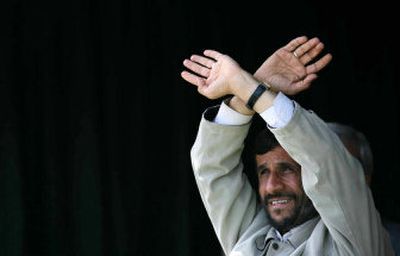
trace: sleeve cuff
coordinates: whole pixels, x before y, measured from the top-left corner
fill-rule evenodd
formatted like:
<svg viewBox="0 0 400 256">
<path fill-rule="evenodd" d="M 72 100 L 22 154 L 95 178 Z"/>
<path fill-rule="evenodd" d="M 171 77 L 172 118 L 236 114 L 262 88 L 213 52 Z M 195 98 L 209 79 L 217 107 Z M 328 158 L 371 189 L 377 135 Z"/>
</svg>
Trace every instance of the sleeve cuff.
<svg viewBox="0 0 400 256">
<path fill-rule="evenodd" d="M 272 106 L 264 111 L 265 112 L 260 113 L 260 115 L 266 122 L 271 128 L 280 128 L 285 126 L 291 119 L 293 115 L 294 109 L 294 105 L 292 100 L 287 97 L 287 96 L 280 92 L 279 92 L 277 96 L 274 101 Z"/>
<path fill-rule="evenodd" d="M 246 124 L 250 122 L 252 118 L 252 115 L 244 115 L 238 112 L 237 112 L 231 108 L 223 101 L 214 120 L 215 123 L 225 125 L 241 125 Z"/>
</svg>

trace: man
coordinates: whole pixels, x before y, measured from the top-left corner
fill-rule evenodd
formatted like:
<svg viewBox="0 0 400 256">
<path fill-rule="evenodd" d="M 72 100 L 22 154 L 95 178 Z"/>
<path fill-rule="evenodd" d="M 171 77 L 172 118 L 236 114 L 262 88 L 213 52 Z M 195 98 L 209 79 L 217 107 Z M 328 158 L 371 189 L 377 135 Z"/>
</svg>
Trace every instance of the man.
<svg viewBox="0 0 400 256">
<path fill-rule="evenodd" d="M 362 176 L 362 167 L 345 149 L 337 137 L 317 115 L 305 110 L 285 96 L 295 94 L 306 89 L 317 76 L 316 74 L 330 62 L 332 56 L 328 54 L 312 64 L 309 63 L 322 51 L 323 45 L 317 38 L 309 40 L 304 36 L 293 40 L 287 45 L 279 49 L 265 61 L 253 77 L 245 71 L 231 57 L 212 50 L 206 50 L 203 56 L 195 55 L 183 63 L 192 73 L 185 71 L 180 74 L 184 79 L 198 88 L 199 93 L 211 99 L 215 99 L 227 95 L 235 95 L 231 99 L 223 102 L 221 106 L 207 109 L 201 122 L 197 138 L 191 153 L 194 172 L 201 196 L 216 233 L 226 255 L 319 255 L 393 255 L 387 236 L 382 227 L 371 197 Z M 262 152 L 256 156 L 259 186 L 258 191 L 261 203 L 257 203 L 256 196 L 243 172 L 243 166 L 240 159 L 244 140 L 249 130 L 251 115 L 257 112 L 266 122 L 279 143 L 272 143 L 266 152 Z"/>
<path fill-rule="evenodd" d="M 346 148 L 351 154 L 354 157 L 360 162 L 363 168 L 363 172 L 368 186 L 370 186 L 372 177 L 373 169 L 373 157 L 371 148 L 368 141 L 363 133 L 356 130 L 352 127 L 340 123 L 334 122 L 328 122 L 327 124 L 330 129 L 337 135 Z"/>
<path fill-rule="evenodd" d="M 369 143 L 366 137 L 362 132 L 358 131 L 352 127 L 340 123 L 332 122 L 327 123 L 329 128 L 336 133 L 346 148 L 355 158 L 359 160 L 363 168 L 365 179 L 368 185 L 371 186 L 371 182 L 374 169 L 373 162 L 373 156 L 371 148 Z M 389 234 L 392 245 L 396 255 L 400 255 L 400 224 L 392 221 L 382 217 L 382 222 Z"/>
</svg>

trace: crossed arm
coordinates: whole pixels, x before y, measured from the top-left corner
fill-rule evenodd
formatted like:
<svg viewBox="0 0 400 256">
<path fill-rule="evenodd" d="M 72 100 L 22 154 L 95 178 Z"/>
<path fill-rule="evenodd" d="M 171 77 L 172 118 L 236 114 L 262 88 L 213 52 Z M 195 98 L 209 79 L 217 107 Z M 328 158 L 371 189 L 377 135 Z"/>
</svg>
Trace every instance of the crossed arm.
<svg viewBox="0 0 400 256">
<path fill-rule="evenodd" d="M 324 44 L 317 38 L 309 39 L 303 35 L 292 40 L 285 46 L 274 52 L 258 69 L 253 76 L 241 68 L 239 64 L 232 58 L 217 51 L 209 50 L 204 51 L 204 56 L 198 55 L 192 55 L 189 59 L 185 59 L 183 63 L 186 68 L 192 72 L 184 71 L 181 74 L 182 78 L 193 85 L 197 86 L 199 93 L 210 99 L 215 99 L 227 95 L 232 95 L 236 96 L 231 100 L 230 106 L 240 113 L 250 115 L 255 113 L 246 107 L 245 104 L 256 87 L 261 82 L 271 87 L 272 92 L 263 94 L 254 106 L 254 110 L 259 113 L 271 106 L 276 93 L 280 91 L 288 95 L 293 95 L 307 89 L 317 77 L 317 73 L 325 67 L 330 62 L 332 58 L 331 54 L 327 54 L 313 62 L 324 48 Z"/>
</svg>

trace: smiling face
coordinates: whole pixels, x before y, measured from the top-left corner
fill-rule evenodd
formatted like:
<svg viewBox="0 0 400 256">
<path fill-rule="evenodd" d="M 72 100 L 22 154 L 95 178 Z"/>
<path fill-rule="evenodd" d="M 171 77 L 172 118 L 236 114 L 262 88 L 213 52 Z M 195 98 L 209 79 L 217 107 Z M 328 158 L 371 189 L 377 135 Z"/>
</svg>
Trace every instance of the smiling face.
<svg viewBox="0 0 400 256">
<path fill-rule="evenodd" d="M 301 176 L 301 168 L 299 164 L 293 160 L 281 146 L 278 146 L 264 154 L 256 155 L 257 171 L 259 186 L 259 193 L 261 201 L 264 206 L 271 224 L 283 234 L 292 228 L 303 223 L 317 215 L 316 211 L 310 200 L 305 193 L 302 187 Z"/>
</svg>

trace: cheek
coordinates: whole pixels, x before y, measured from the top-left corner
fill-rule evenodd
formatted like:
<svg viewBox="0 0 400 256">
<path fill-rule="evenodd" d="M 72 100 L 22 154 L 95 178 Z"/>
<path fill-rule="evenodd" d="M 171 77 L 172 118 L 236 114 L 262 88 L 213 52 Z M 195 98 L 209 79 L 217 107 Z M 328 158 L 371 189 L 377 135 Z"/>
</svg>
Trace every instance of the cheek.
<svg viewBox="0 0 400 256">
<path fill-rule="evenodd" d="M 258 179 L 258 192 L 261 193 L 263 188 L 263 184 L 262 180 Z"/>
<path fill-rule="evenodd" d="M 303 192 L 301 177 L 297 175 L 291 175 L 289 176 L 284 178 L 284 181 L 287 187 L 291 187 L 289 188 L 297 193 L 302 192 Z"/>
<path fill-rule="evenodd" d="M 266 179 L 260 178 L 258 180 L 258 191 L 261 196 L 264 192 L 265 194 L 266 186 Z"/>
<path fill-rule="evenodd" d="M 265 186 L 268 182 L 268 177 L 267 179 L 266 175 L 260 175 L 257 180 L 258 180 L 259 187 L 260 186 Z"/>
</svg>

